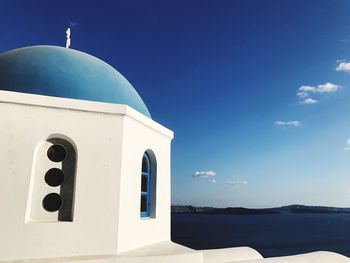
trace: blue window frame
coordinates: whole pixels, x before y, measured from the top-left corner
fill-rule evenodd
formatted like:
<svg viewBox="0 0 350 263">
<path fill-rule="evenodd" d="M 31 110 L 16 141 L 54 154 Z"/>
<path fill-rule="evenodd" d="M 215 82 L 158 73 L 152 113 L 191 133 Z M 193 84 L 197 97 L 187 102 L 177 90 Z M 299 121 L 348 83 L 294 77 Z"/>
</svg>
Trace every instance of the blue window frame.
<svg viewBox="0 0 350 263">
<path fill-rule="evenodd" d="M 141 183 L 141 197 L 140 214 L 141 218 L 148 217 L 150 217 L 150 209 L 151 211 L 150 202 L 150 194 L 151 188 L 150 190 L 151 184 L 151 164 L 150 159 L 147 153 L 144 153 L 142 161 Z"/>
</svg>

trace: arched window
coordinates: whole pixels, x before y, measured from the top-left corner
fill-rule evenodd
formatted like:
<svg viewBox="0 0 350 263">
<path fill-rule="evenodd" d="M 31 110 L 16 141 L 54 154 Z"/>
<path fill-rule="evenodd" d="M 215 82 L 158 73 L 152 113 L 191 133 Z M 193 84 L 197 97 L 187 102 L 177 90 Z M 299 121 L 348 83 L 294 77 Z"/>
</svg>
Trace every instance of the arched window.
<svg viewBox="0 0 350 263">
<path fill-rule="evenodd" d="M 74 205 L 75 180 L 76 174 L 77 152 L 72 143 L 65 139 L 59 138 L 50 138 L 39 144 L 35 152 L 34 163 L 34 168 L 32 172 L 30 191 L 31 192 L 26 215 L 27 221 L 36 222 L 42 222 L 73 221 Z"/>
<path fill-rule="evenodd" d="M 140 210 L 140 214 L 141 218 L 150 217 L 155 217 L 156 195 L 155 197 L 156 191 L 156 162 L 154 154 L 151 150 L 147 150 L 144 154 L 142 159 L 141 180 L 141 193 Z"/>
</svg>

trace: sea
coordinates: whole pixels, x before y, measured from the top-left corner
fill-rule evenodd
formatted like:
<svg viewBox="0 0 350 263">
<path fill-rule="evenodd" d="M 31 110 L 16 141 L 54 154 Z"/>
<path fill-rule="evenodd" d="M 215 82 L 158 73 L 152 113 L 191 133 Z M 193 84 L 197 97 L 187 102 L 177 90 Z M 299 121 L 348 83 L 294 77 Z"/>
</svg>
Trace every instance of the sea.
<svg viewBox="0 0 350 263">
<path fill-rule="evenodd" d="M 265 257 L 270 257 L 291 255 L 316 251 L 332 251 L 350 257 L 350 213 L 329 214 L 285 213 L 280 214 L 258 215 L 222 215 L 200 214 L 172 214 L 172 240 L 177 243 L 181 244 L 194 249 L 208 249 L 245 246 L 252 247 Z"/>
</svg>

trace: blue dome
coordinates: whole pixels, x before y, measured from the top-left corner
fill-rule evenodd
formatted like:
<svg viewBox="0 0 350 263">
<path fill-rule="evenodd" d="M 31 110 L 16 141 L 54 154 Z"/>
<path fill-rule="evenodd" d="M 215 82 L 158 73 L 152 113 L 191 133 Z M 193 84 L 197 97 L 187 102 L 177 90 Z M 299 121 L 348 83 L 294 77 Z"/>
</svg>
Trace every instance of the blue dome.
<svg viewBox="0 0 350 263">
<path fill-rule="evenodd" d="M 4 90 L 59 97 L 120 104 L 125 104 L 151 118 L 150 113 L 139 95 L 130 83 L 121 74 L 108 64 L 97 58 L 85 53 L 71 49 L 53 46 L 32 46 L 13 50 L 0 55 L 0 90 Z"/>
</svg>

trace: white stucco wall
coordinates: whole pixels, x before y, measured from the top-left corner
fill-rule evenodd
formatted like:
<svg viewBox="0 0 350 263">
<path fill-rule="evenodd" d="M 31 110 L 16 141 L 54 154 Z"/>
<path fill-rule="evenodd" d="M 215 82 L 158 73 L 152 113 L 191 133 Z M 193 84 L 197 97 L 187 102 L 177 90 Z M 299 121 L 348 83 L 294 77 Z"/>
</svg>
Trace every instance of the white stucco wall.
<svg viewBox="0 0 350 263">
<path fill-rule="evenodd" d="M 119 219 L 118 246 L 118 252 L 123 252 L 128 250 L 162 241 L 170 240 L 170 190 L 170 147 L 171 137 L 161 133 L 126 115 L 123 122 L 123 139 L 122 174 L 126 175 L 121 178 L 120 188 Z M 157 163 L 157 170 L 156 193 L 157 199 L 155 217 L 140 219 L 140 213 L 141 163 L 144 152 L 149 149 L 152 150 L 155 155 Z"/>
<path fill-rule="evenodd" d="M 99 255 L 115 255 L 118 251 L 170 238 L 170 213 L 170 141 L 173 136 L 172 132 L 127 106 L 48 97 L 10 92 L 0 91 L 0 114 L 1 118 L 0 131 L 0 206 L 1 212 L 0 237 L 0 260 L 11 260 Z M 68 138 L 73 142 L 77 150 L 76 186 L 73 222 L 56 222 L 51 215 L 42 221 L 40 218 L 30 219 L 30 211 L 32 207 L 30 183 L 38 169 L 34 167 L 35 151 L 44 142 L 51 137 Z M 158 195 L 162 202 L 169 202 L 158 206 L 159 217 L 154 220 L 142 220 L 139 215 L 140 189 L 140 171 L 142 154 L 145 148 L 153 148 L 158 158 L 159 175 Z M 152 236 L 146 240 L 137 236 L 135 230 L 150 234 L 152 230 Z M 134 142 L 138 142 L 137 146 L 132 146 Z M 121 246 L 119 242 L 126 242 Z M 35 198 L 36 202 L 41 198 Z M 165 189 L 161 190 L 162 185 Z"/>
</svg>

